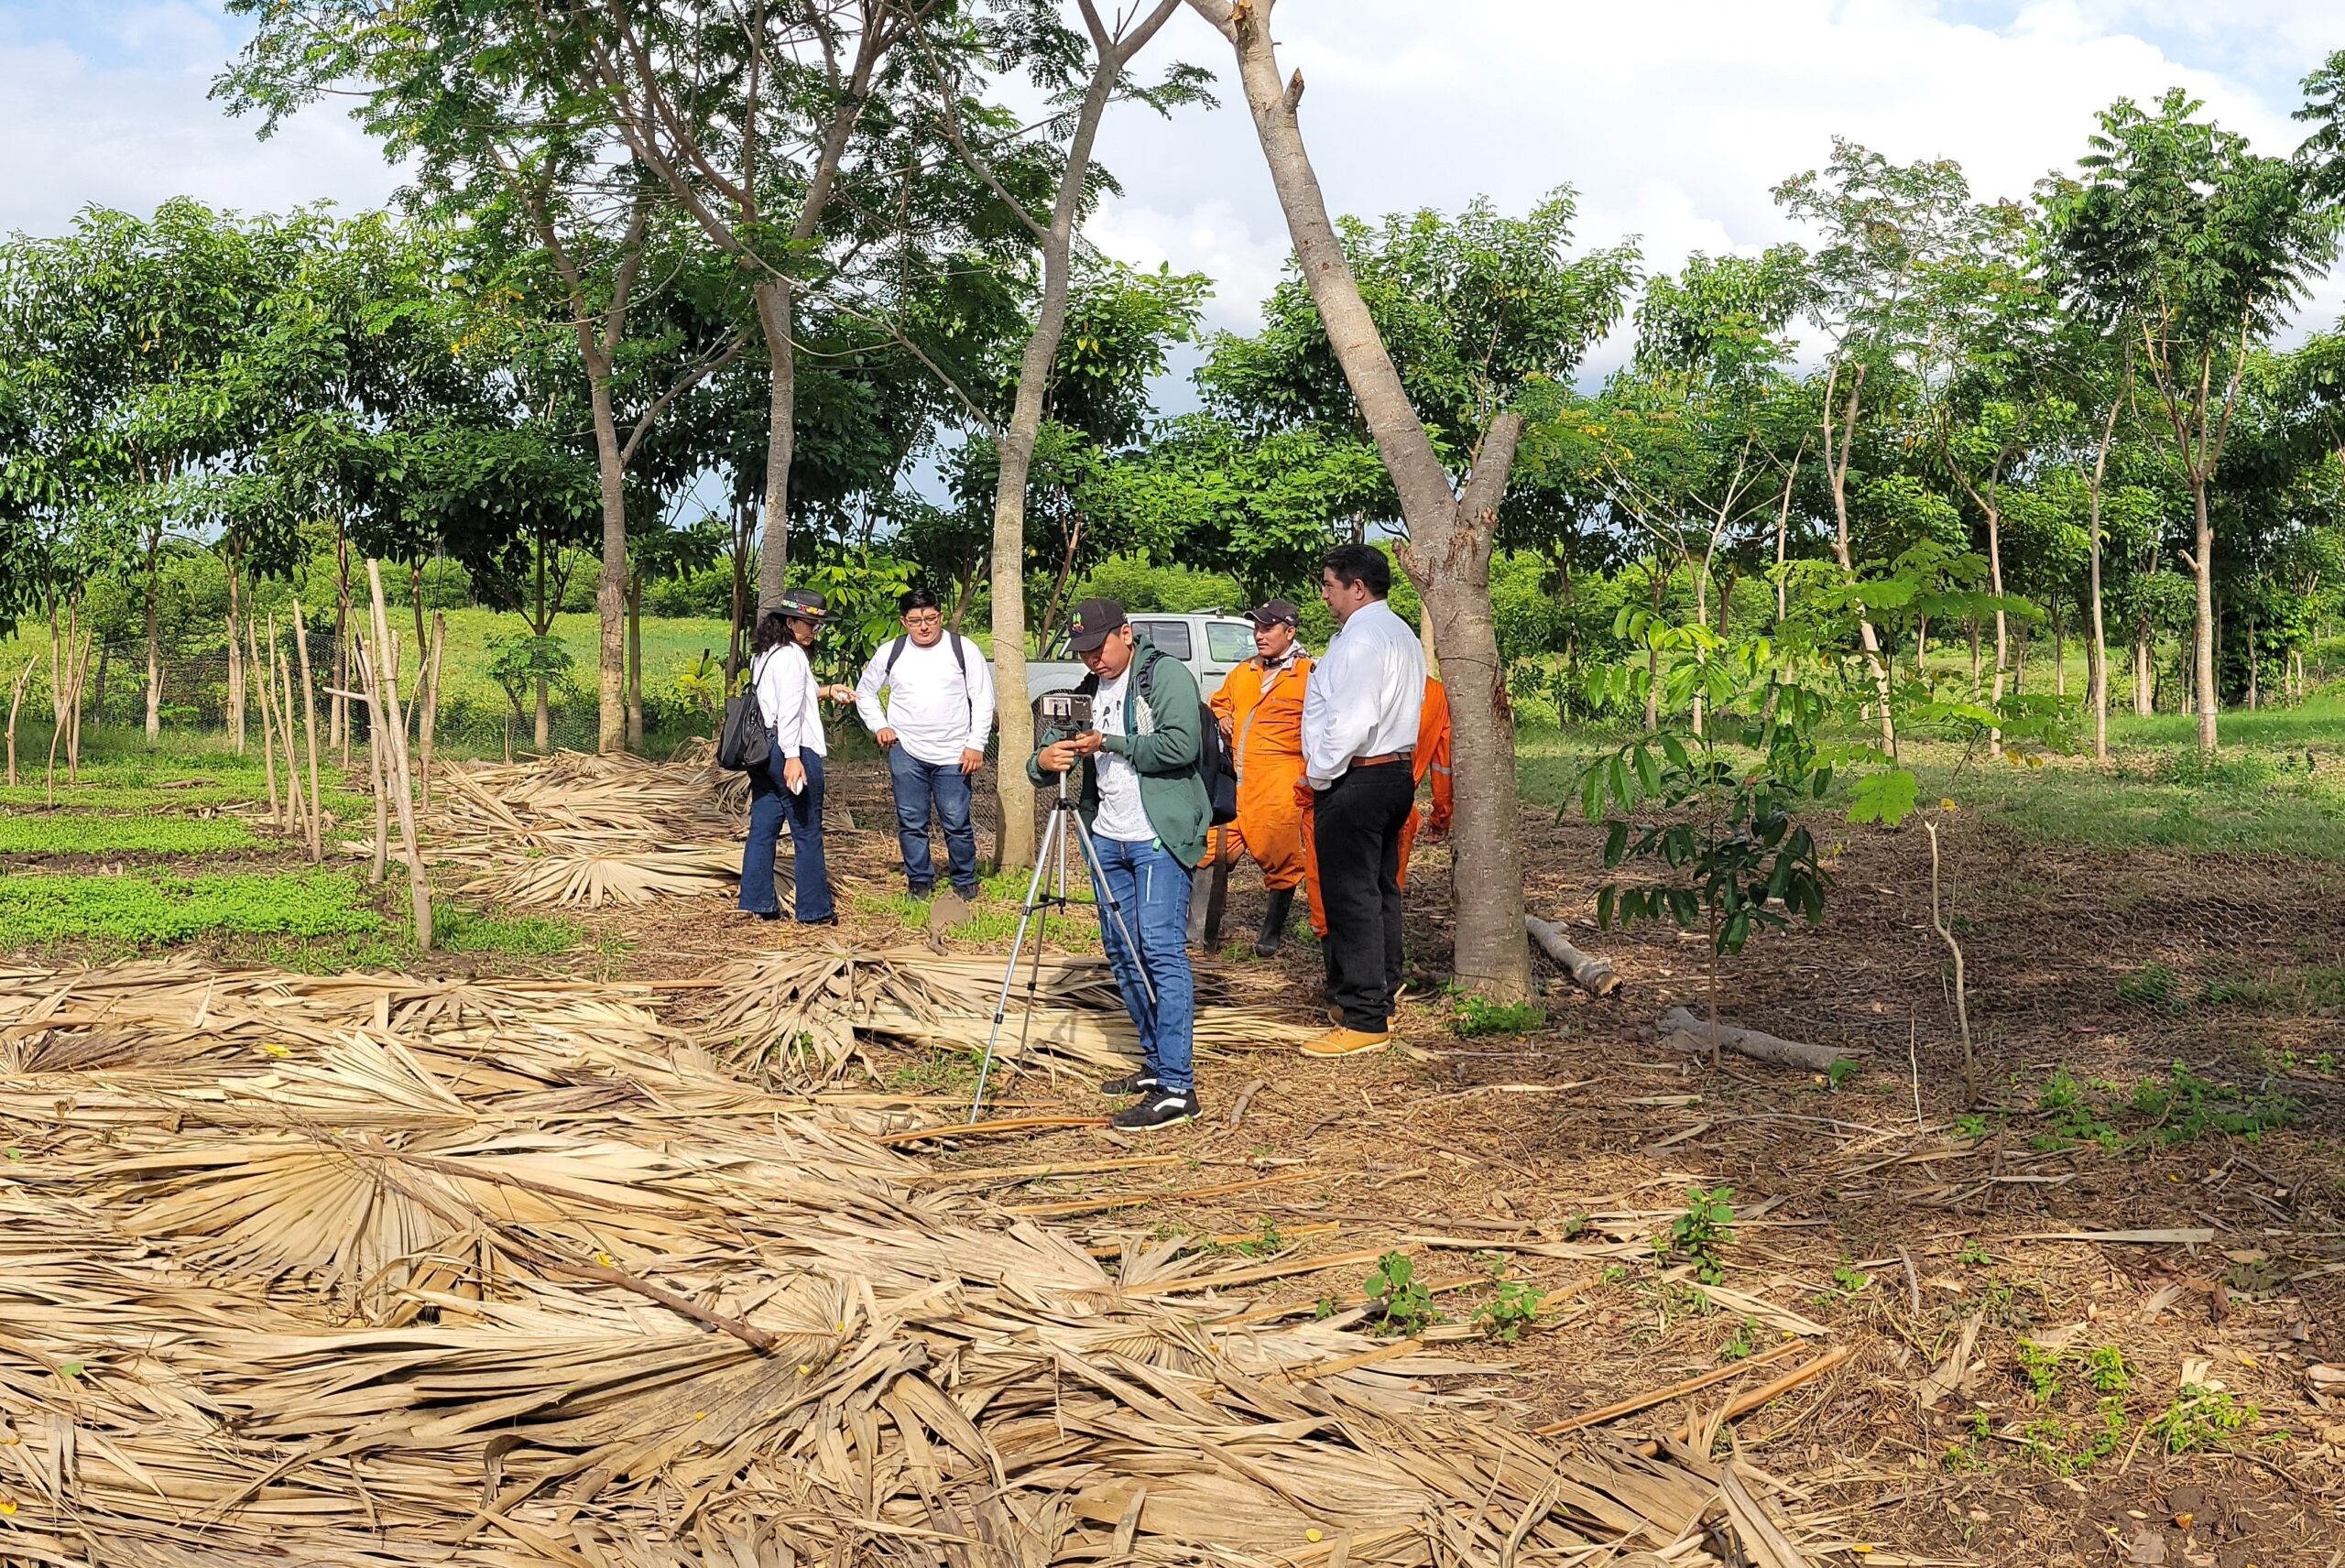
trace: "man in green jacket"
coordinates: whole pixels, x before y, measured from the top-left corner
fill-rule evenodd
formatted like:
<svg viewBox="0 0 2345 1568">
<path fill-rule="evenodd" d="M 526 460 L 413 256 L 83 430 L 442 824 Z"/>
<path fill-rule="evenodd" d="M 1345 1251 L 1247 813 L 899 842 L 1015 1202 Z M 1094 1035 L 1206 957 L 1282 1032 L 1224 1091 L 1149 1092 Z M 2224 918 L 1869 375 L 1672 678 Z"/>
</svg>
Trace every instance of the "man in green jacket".
<svg viewBox="0 0 2345 1568">
<path fill-rule="evenodd" d="M 1078 810 L 1095 847 L 1103 944 L 1143 1048 L 1140 1071 L 1102 1084 L 1102 1093 L 1140 1096 L 1111 1117 L 1111 1126 L 1126 1131 L 1150 1130 L 1192 1120 L 1200 1113 L 1193 1078 L 1194 985 L 1184 937 L 1194 868 L 1204 855 L 1212 807 L 1200 770 L 1204 717 L 1198 686 L 1186 666 L 1137 637 L 1120 604 L 1089 599 L 1077 605 L 1072 625 L 1072 648 L 1090 673 L 1077 689 L 1094 698 L 1094 729 L 1042 745 L 1028 766 L 1037 784 L 1083 765 Z M 1122 928 L 1108 913 L 1108 898 L 1122 913 Z"/>
</svg>

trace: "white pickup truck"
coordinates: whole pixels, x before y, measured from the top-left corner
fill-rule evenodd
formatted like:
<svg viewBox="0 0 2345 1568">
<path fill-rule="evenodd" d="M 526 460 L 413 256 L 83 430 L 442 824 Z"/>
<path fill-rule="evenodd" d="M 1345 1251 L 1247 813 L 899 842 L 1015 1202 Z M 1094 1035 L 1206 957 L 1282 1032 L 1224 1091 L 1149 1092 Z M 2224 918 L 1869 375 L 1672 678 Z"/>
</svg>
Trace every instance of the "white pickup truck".
<svg viewBox="0 0 2345 1568">
<path fill-rule="evenodd" d="M 1250 621 L 1209 611 L 1182 614 L 1135 612 L 1129 616 L 1138 634 L 1161 651 L 1185 663 L 1196 678 L 1202 692 L 1209 698 L 1230 670 L 1254 655 L 1254 629 Z M 1063 630 L 1056 635 L 1047 658 L 1029 661 L 1027 671 L 1030 702 L 1036 704 L 1045 693 L 1073 690 L 1087 673 L 1068 648 L 1068 634 Z"/>
</svg>

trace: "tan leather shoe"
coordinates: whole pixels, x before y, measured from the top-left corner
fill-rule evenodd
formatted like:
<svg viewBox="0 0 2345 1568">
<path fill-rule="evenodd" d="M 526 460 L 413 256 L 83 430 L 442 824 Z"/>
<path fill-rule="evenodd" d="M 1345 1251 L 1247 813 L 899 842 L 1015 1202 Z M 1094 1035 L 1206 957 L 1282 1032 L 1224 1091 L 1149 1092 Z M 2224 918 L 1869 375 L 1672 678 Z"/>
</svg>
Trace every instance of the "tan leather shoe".
<svg viewBox="0 0 2345 1568">
<path fill-rule="evenodd" d="M 1392 1043 L 1390 1031 L 1372 1033 L 1337 1027 L 1300 1047 L 1302 1055 L 1314 1058 L 1338 1058 L 1374 1053 L 1387 1049 Z"/>
<path fill-rule="evenodd" d="M 1326 1014 L 1329 1023 L 1339 1029 L 1346 1027 L 1344 1010 L 1339 1007 L 1329 1007 Z M 1399 1014 L 1395 1012 L 1387 1018 L 1387 1031 L 1397 1031 L 1399 1025 Z"/>
</svg>

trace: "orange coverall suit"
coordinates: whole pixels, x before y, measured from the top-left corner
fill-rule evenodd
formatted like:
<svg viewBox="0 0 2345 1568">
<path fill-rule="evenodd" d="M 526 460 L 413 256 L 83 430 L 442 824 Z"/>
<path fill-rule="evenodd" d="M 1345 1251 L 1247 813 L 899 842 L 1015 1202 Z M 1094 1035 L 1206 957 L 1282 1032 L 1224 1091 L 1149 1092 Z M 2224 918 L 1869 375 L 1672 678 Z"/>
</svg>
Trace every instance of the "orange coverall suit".
<svg viewBox="0 0 2345 1568">
<path fill-rule="evenodd" d="M 1426 681 L 1418 739 L 1412 754 L 1414 783 L 1421 788 L 1430 776 L 1432 782 L 1431 830 L 1436 836 L 1448 832 L 1453 810 L 1452 724 L 1444 682 L 1430 677 Z M 1320 896 L 1315 848 L 1306 832 L 1303 845 L 1305 879 L 1314 932 L 1324 940 L 1327 932 Z M 1400 834 L 1399 877 L 1404 888 L 1413 845 L 1422 827 L 1429 824 L 1422 807 L 1413 804 Z"/>
<path fill-rule="evenodd" d="M 1238 772 L 1237 819 L 1228 827 L 1227 850 L 1232 861 L 1241 848 L 1258 863 L 1269 888 L 1291 888 L 1306 882 L 1314 929 L 1321 921 L 1316 877 L 1306 878 L 1308 829 L 1295 797 L 1302 778 L 1301 716 L 1313 659 L 1298 651 L 1286 664 L 1267 672 L 1259 656 L 1231 670 L 1207 704 L 1216 717 L 1229 723 L 1229 752 Z"/>
</svg>

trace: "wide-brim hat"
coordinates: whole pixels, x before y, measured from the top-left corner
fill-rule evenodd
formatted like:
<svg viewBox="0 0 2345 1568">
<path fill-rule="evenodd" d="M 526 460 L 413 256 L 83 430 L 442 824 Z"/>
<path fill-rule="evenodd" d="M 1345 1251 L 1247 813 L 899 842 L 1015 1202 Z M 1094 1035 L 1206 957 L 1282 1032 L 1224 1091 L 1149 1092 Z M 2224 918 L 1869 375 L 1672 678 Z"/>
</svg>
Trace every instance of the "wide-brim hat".
<svg viewBox="0 0 2345 1568">
<path fill-rule="evenodd" d="M 816 591 L 792 588 L 782 593 L 776 607 L 777 613 L 788 617 L 800 619 L 819 625 L 827 620 L 827 601 L 823 594 Z"/>
</svg>

